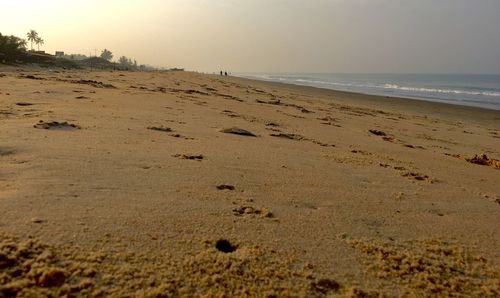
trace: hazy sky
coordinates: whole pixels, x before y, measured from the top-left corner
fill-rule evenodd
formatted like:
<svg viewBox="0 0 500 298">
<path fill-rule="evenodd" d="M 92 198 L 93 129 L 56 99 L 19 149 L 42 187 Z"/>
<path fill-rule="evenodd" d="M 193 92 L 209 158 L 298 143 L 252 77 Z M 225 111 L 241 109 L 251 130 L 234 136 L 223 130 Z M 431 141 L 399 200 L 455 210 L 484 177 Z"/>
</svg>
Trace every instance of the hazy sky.
<svg viewBox="0 0 500 298">
<path fill-rule="evenodd" d="M 135 58 L 141 63 L 170 67 L 178 66 L 193 70 L 210 71 L 225 69 L 234 72 L 355 72 L 382 73 L 392 72 L 415 73 L 500 73 L 500 0 L 126 0 L 1 0 L 0 33 L 25 37 L 28 30 L 35 29 L 45 40 L 44 51 L 62 50 L 68 53 L 88 53 L 105 48 L 112 50 L 115 56 L 124 55 Z"/>
</svg>

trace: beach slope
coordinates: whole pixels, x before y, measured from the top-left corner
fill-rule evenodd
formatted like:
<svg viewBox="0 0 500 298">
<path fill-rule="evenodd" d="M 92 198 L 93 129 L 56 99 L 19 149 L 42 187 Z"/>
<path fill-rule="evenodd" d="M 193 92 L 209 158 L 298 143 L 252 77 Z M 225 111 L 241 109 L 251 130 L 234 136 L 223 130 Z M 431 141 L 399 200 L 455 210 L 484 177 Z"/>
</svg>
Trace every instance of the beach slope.
<svg viewBox="0 0 500 298">
<path fill-rule="evenodd" d="M 350 93 L 186 72 L 99 72 L 5 68 L 0 70 L 0 297 L 13 295 L 152 296 L 283 296 L 444 295 L 499 296 L 500 153 L 500 111 Z"/>
</svg>

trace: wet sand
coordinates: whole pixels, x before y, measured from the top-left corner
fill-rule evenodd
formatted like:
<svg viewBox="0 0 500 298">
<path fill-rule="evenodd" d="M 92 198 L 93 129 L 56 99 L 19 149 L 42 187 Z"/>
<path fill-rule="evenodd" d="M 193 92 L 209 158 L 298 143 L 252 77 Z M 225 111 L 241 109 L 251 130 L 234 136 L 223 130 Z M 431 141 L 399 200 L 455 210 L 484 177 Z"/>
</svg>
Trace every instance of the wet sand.
<svg viewBox="0 0 500 298">
<path fill-rule="evenodd" d="M 383 97 L 185 72 L 101 72 L 0 68 L 0 265 L 0 296 L 20 295 L 143 296 L 309 296 L 420 296 L 439 295 L 500 296 L 499 252 L 500 192 L 500 111 Z"/>
</svg>

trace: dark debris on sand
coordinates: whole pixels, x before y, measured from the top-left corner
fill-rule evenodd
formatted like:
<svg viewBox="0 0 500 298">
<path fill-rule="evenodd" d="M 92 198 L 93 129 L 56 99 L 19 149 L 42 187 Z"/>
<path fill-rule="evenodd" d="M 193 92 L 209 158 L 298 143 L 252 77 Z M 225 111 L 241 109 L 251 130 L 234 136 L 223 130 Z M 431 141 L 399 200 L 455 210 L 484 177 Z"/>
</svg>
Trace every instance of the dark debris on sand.
<svg viewBox="0 0 500 298">
<path fill-rule="evenodd" d="M 93 80 L 87 80 L 81 79 L 79 80 L 74 80 L 70 82 L 78 84 L 84 84 L 92 86 L 98 88 L 107 88 L 116 89 L 116 87 L 114 85 L 101 82 Z"/>
<path fill-rule="evenodd" d="M 35 80 L 44 80 L 44 78 L 38 77 L 31 75 L 20 75 L 21 78 L 23 78 Z"/>
<path fill-rule="evenodd" d="M 235 187 L 232 185 L 224 184 L 222 184 L 215 187 L 219 190 L 235 190 Z"/>
<path fill-rule="evenodd" d="M 251 206 L 240 206 L 234 209 L 233 210 L 233 214 L 236 216 L 255 215 L 259 216 L 263 218 L 272 218 L 275 216 L 274 215 L 269 209 L 265 208 L 255 208 Z"/>
<path fill-rule="evenodd" d="M 270 134 L 270 136 L 276 137 L 289 139 L 294 140 L 302 140 L 306 139 L 302 136 L 297 134 L 285 133 L 277 133 L 275 134 Z"/>
<path fill-rule="evenodd" d="M 27 102 L 26 102 L 17 102 L 16 105 L 21 106 L 30 106 L 34 104 Z"/>
<path fill-rule="evenodd" d="M 200 161 L 204 159 L 204 156 L 200 154 L 201 155 L 185 154 L 176 154 L 172 156 L 180 159 L 195 160 Z"/>
<path fill-rule="evenodd" d="M 235 127 L 231 127 L 233 128 L 229 128 L 221 130 L 221 132 L 226 133 L 239 135 L 244 136 L 248 136 L 255 137 L 257 136 L 253 133 L 247 130 Z"/>
<path fill-rule="evenodd" d="M 380 136 L 385 136 L 388 135 L 384 132 L 380 130 L 370 129 L 369 128 L 369 132 L 375 135 Z"/>
<path fill-rule="evenodd" d="M 173 130 L 171 128 L 162 126 L 150 126 L 148 127 L 147 128 L 147 129 L 152 130 L 164 132 L 172 132 Z"/>
<path fill-rule="evenodd" d="M 496 169 L 500 169 L 500 160 L 493 159 L 488 157 L 486 154 L 481 154 L 483 155 L 476 155 L 472 158 L 466 158 L 466 162 L 467 161 L 474 164 L 488 166 L 492 167 Z"/>
<path fill-rule="evenodd" d="M 45 122 L 41 119 L 36 125 L 35 123 L 34 128 L 43 129 L 51 129 L 68 130 L 72 130 L 81 129 L 81 127 L 75 124 L 73 124 L 66 122 L 61 122 L 55 121 L 49 122 Z"/>
</svg>

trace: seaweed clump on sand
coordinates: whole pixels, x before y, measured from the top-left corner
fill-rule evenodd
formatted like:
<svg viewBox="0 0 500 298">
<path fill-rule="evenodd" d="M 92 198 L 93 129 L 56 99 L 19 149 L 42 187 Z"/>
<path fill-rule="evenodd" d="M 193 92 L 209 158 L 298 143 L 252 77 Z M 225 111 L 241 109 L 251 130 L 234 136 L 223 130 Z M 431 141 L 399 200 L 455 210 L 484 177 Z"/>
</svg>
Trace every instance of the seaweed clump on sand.
<svg viewBox="0 0 500 298">
<path fill-rule="evenodd" d="M 500 160 L 493 159 L 488 157 L 486 154 L 481 154 L 483 155 L 476 155 L 472 158 L 466 158 L 466 162 L 467 161 L 470 163 L 481 165 L 488 166 L 492 167 L 496 169 L 500 169 Z"/>
</svg>

